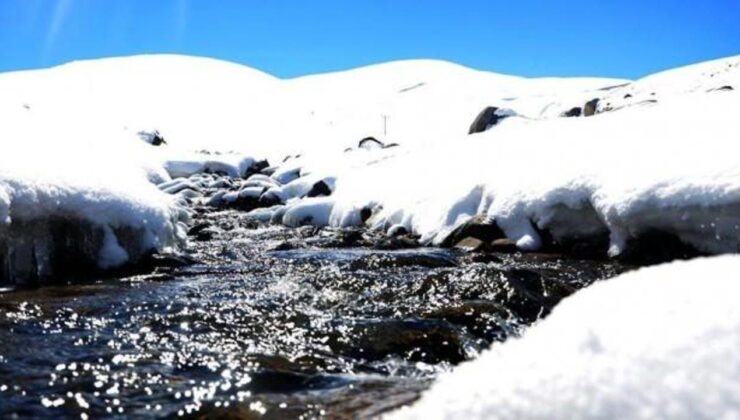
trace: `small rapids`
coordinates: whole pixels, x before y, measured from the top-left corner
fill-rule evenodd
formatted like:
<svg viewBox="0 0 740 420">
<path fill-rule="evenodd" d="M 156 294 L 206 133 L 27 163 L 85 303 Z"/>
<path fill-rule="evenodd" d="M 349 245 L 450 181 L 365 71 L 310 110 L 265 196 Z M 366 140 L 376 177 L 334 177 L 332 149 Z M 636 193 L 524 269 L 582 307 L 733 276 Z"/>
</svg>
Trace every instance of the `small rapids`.
<svg viewBox="0 0 740 420">
<path fill-rule="evenodd" d="M 30 290 L 5 290 L 0 293 L 0 417 L 96 417 L 167 416 L 272 418 L 369 417 L 414 401 L 438 374 L 472 358 L 485 349 L 521 333 L 524 328 L 546 315 L 560 299 L 599 279 L 611 277 L 629 268 L 614 262 L 577 260 L 542 254 L 466 254 L 450 250 L 416 248 L 388 250 L 351 246 L 337 239 L 347 232 L 307 227 L 293 229 L 256 223 L 242 212 L 230 211 L 201 211 L 196 218 L 210 233 L 193 238 L 188 252 L 196 264 L 169 264 L 149 273 L 65 284 Z"/>
</svg>

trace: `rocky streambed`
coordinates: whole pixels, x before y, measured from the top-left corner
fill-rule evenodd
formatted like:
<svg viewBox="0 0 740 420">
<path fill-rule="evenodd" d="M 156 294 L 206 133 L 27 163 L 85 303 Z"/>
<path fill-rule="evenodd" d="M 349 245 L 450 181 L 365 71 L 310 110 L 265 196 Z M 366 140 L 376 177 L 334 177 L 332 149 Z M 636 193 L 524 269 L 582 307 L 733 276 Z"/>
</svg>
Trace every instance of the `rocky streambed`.
<svg viewBox="0 0 740 420">
<path fill-rule="evenodd" d="M 0 293 L 0 417 L 41 417 L 162 416 L 290 418 L 372 416 L 415 400 L 436 375 L 513 336 L 546 315 L 560 299 L 597 280 L 611 277 L 629 268 L 621 263 L 601 260 L 581 260 L 554 255 L 507 252 L 464 252 L 451 249 L 421 248 L 400 239 L 392 241 L 365 230 L 304 227 L 291 229 L 255 220 L 242 210 L 196 207 L 186 258 L 161 258 L 153 272 L 96 279 L 61 285 Z"/>
</svg>

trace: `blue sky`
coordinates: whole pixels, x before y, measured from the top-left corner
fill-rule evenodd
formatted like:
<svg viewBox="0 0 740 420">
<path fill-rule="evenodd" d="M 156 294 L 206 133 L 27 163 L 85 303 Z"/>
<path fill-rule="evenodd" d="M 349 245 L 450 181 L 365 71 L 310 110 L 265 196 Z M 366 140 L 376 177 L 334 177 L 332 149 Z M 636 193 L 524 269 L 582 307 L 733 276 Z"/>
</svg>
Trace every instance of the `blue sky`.
<svg viewBox="0 0 740 420">
<path fill-rule="evenodd" d="M 662 69 L 740 53 L 740 0 L 572 0 L 566 1 L 544 0 L 311 0 L 0 0 L 0 71 L 50 66 L 77 59 L 161 52 L 208 56 L 244 63 L 284 78 L 399 59 L 416 58 L 444 59 L 477 68 L 527 76 L 591 75 L 635 78 Z"/>
</svg>

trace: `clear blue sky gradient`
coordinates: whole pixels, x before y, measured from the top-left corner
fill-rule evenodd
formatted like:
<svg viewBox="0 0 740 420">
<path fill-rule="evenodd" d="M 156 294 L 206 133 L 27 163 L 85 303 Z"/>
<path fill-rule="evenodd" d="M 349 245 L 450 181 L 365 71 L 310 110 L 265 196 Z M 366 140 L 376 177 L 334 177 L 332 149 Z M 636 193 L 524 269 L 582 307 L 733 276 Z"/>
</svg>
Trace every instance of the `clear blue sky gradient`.
<svg viewBox="0 0 740 420">
<path fill-rule="evenodd" d="M 481 69 L 526 76 L 606 76 L 634 78 L 667 68 L 740 53 L 740 0 L 505 0 L 310 0 L 0 0 L 0 71 L 44 67 L 79 59 L 147 53 L 177 53 L 213 57 L 243 63 L 284 78 L 400 59 L 419 58 L 442 59 Z"/>
</svg>

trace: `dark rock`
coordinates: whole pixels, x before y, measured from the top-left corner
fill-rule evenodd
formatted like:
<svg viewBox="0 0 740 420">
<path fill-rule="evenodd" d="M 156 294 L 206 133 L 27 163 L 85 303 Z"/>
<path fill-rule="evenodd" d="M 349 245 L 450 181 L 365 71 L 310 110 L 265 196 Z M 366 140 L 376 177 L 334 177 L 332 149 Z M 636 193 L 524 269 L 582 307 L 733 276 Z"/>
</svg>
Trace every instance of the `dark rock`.
<svg viewBox="0 0 740 420">
<path fill-rule="evenodd" d="M 564 117 L 580 117 L 582 113 L 582 111 L 581 107 L 574 107 L 567 111 L 562 113 L 561 116 Z"/>
<path fill-rule="evenodd" d="M 477 239 L 485 243 L 490 243 L 497 239 L 506 239 L 505 235 L 495 222 L 487 220 L 484 215 L 477 215 L 454 230 L 439 244 L 443 247 L 451 247 L 468 238 L 472 238 Z"/>
<path fill-rule="evenodd" d="M 630 83 L 622 83 L 624 84 L 613 85 L 607 86 L 599 89 L 597 90 L 604 91 L 608 91 L 623 87 L 630 85 Z"/>
<path fill-rule="evenodd" d="M 212 240 L 217 232 L 209 223 L 200 223 L 190 228 L 187 234 L 190 236 L 194 237 L 195 240 L 202 241 Z"/>
<path fill-rule="evenodd" d="M 495 279 L 492 285 L 493 289 L 492 300 L 500 303 L 524 322 L 533 322 L 549 313 L 556 304 L 574 292 L 574 288 L 556 279 L 528 269 L 508 269 Z"/>
<path fill-rule="evenodd" d="M 733 87 L 729 85 L 724 85 L 726 86 L 721 86 L 721 87 L 708 90 L 708 92 L 719 91 L 731 91 L 735 89 Z"/>
<path fill-rule="evenodd" d="M 268 191 L 261 195 L 258 200 L 258 205 L 261 207 L 271 207 L 276 205 L 283 204 L 282 201 L 278 195 L 274 193 Z"/>
<path fill-rule="evenodd" d="M 618 258 L 624 262 L 641 265 L 649 265 L 667 262 L 678 259 L 689 259 L 705 255 L 692 246 L 683 242 L 675 234 L 653 229 L 644 232 L 628 241 L 625 251 Z"/>
<path fill-rule="evenodd" d="M 0 284 L 16 285 L 25 287 L 64 282 L 71 279 L 82 281 L 98 276 L 143 272 L 149 269 L 148 260 L 153 251 L 139 240 L 142 232 L 129 227 L 112 228 L 118 243 L 126 252 L 129 258 L 124 267 L 113 269 L 102 269 L 98 266 L 99 254 L 105 243 L 105 231 L 100 227 L 83 220 L 63 218 L 53 218 L 49 220 L 27 222 L 16 220 L 9 227 L 5 227 L 0 238 Z"/>
<path fill-rule="evenodd" d="M 141 131 L 137 133 L 140 139 L 154 146 L 159 146 L 167 143 L 163 137 L 157 129 L 153 131 Z"/>
<path fill-rule="evenodd" d="M 373 213 L 372 209 L 368 208 L 369 207 L 364 207 L 364 208 L 360 210 L 360 214 L 361 220 L 364 223 L 371 218 Z"/>
<path fill-rule="evenodd" d="M 465 327 L 467 331 L 478 337 L 489 340 L 503 339 L 506 335 L 505 330 L 506 326 L 506 322 L 511 316 L 510 312 L 504 307 L 496 302 L 488 300 L 465 300 L 460 302 L 448 304 L 432 310 L 426 310 L 422 316 L 425 319 L 437 319 L 446 321 L 452 324 Z M 503 322 L 495 322 L 500 319 Z"/>
<path fill-rule="evenodd" d="M 589 101 L 584 105 L 583 112 L 583 116 L 587 117 L 592 116 L 596 114 L 598 104 L 600 100 L 596 98 Z"/>
<path fill-rule="evenodd" d="M 505 253 L 518 252 L 521 250 L 517 246 L 515 242 L 507 238 L 501 238 L 494 240 L 488 245 L 488 249 L 492 252 L 498 252 Z"/>
<path fill-rule="evenodd" d="M 314 184 L 305 197 L 309 197 L 330 196 L 332 193 L 332 191 L 327 183 L 322 180 Z"/>
<path fill-rule="evenodd" d="M 284 158 L 282 162 L 287 162 L 288 160 L 300 158 L 303 155 L 299 154 L 295 154 L 297 155 L 288 155 Z"/>
<path fill-rule="evenodd" d="M 295 249 L 298 247 L 293 242 L 287 241 L 282 241 L 273 246 L 267 248 L 269 249 L 266 249 L 270 252 L 277 251 L 286 251 Z"/>
<path fill-rule="evenodd" d="M 653 104 L 658 103 L 658 100 L 654 99 L 649 99 L 638 102 L 638 105 Z"/>
<path fill-rule="evenodd" d="M 206 222 L 202 222 L 197 224 L 189 229 L 187 234 L 190 235 L 195 235 L 211 226 L 211 224 Z"/>
<path fill-rule="evenodd" d="M 556 265 L 551 269 L 539 268 L 535 269 L 493 265 L 476 265 L 468 267 L 465 275 L 454 274 L 454 270 L 437 272 L 424 279 L 414 294 L 427 299 L 433 299 L 437 296 L 459 296 L 464 300 L 485 300 L 494 302 L 509 311 L 517 320 L 526 324 L 533 322 L 548 314 L 559 301 L 573 293 L 576 289 L 587 285 L 578 283 L 584 275 L 577 269 L 568 268 L 571 272 L 567 274 Z"/>
<path fill-rule="evenodd" d="M 360 140 L 358 144 L 358 148 L 363 149 L 371 150 L 372 149 L 383 148 L 384 144 L 380 141 L 377 139 L 373 137 L 366 137 L 361 140 Z"/>
<path fill-rule="evenodd" d="M 40 222 L 22 223 L 14 222 L 4 229 L 0 238 L 0 285 L 33 286 L 51 283 L 55 277 L 63 275 L 74 275 L 88 272 L 93 273 L 98 271 L 96 263 L 99 250 L 103 243 L 104 233 L 101 229 L 86 223 L 76 223 L 60 219 L 45 223 Z M 47 248 L 51 243 L 51 249 Z"/>
<path fill-rule="evenodd" d="M 469 134 L 472 134 L 482 132 L 497 124 L 502 120 L 511 115 L 510 111 L 501 109 L 501 108 L 489 106 L 480 112 L 471 125 L 469 129 Z"/>
<path fill-rule="evenodd" d="M 389 356 L 400 356 L 412 361 L 418 361 L 428 363 L 438 363 L 444 361 L 455 363 L 462 362 L 466 358 L 461 338 L 457 329 L 449 322 L 438 320 L 426 320 L 408 319 L 406 320 L 389 320 L 361 322 L 351 326 L 351 331 L 348 337 L 331 337 L 330 344 L 333 350 L 346 356 L 372 361 L 381 360 Z"/>
<path fill-rule="evenodd" d="M 627 99 L 632 98 L 632 95 L 630 94 L 625 94 L 624 97 L 624 99 Z"/>
<path fill-rule="evenodd" d="M 398 224 L 393 226 L 388 230 L 387 235 L 391 237 L 395 237 L 404 235 L 409 234 L 409 232 L 404 225 Z"/>
<path fill-rule="evenodd" d="M 201 231 L 194 235 L 194 239 L 201 242 L 206 241 L 212 240 L 217 234 L 219 232 L 215 229 L 213 228 L 209 228 L 202 231 Z"/>
<path fill-rule="evenodd" d="M 159 135 L 156 135 L 153 139 L 151 144 L 154 146 L 159 146 L 166 143 L 165 139 Z"/>
<path fill-rule="evenodd" d="M 399 147 L 400 145 L 397 143 L 389 143 L 391 144 L 384 145 L 384 147 L 382 148 L 386 149 L 395 147 Z"/>
<path fill-rule="evenodd" d="M 344 229 L 339 231 L 338 237 L 340 245 L 343 247 L 356 247 L 365 240 L 361 229 Z"/>
<path fill-rule="evenodd" d="M 245 174 L 243 174 L 243 178 L 247 179 L 248 178 L 252 175 L 260 173 L 264 170 L 270 167 L 269 162 L 266 160 L 262 160 L 256 162 L 246 170 Z"/>
<path fill-rule="evenodd" d="M 257 195 L 248 195 L 240 194 L 234 201 L 225 203 L 226 207 L 235 209 L 247 212 L 263 206 L 260 202 L 261 197 L 265 194 Z"/>
<path fill-rule="evenodd" d="M 558 241 L 555 241 L 550 233 L 546 231 L 538 230 L 539 235 L 542 238 L 543 246 L 540 252 L 564 255 L 574 258 L 590 260 L 602 260 L 608 257 L 608 250 L 610 242 L 609 234 L 608 230 L 597 232 L 587 235 L 582 235 Z"/>
<path fill-rule="evenodd" d="M 304 374 L 287 370 L 277 370 L 263 369 L 250 374 L 251 380 L 248 385 L 251 392 L 256 393 L 288 393 L 300 391 L 304 391 L 308 389 L 322 389 L 331 386 L 331 383 L 339 381 L 328 376 Z"/>
</svg>

